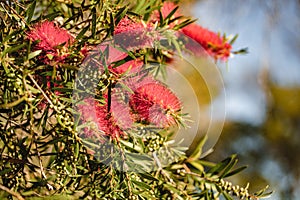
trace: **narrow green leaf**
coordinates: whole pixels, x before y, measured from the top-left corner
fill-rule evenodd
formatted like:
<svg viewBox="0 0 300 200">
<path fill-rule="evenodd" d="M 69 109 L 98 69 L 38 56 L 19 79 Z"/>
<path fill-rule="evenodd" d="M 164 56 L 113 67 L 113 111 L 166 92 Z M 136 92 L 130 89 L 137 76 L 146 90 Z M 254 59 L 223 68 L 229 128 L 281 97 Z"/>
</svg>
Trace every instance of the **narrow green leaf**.
<svg viewBox="0 0 300 200">
<path fill-rule="evenodd" d="M 82 29 L 79 33 L 76 38 L 76 40 L 78 40 L 82 38 L 89 28 L 89 26 L 86 26 L 86 27 Z"/>
<path fill-rule="evenodd" d="M 95 37 L 96 29 L 96 22 L 97 18 L 96 9 L 94 6 L 94 9 L 93 7 L 91 11 L 92 13 L 92 31 L 91 29 L 92 33 L 92 37 L 94 38 Z"/>
<path fill-rule="evenodd" d="M 111 12 L 110 15 L 110 25 L 109 32 L 112 33 L 114 32 L 115 25 L 115 21 L 113 16 Z"/>
<path fill-rule="evenodd" d="M 29 60 L 39 55 L 42 51 L 43 50 L 36 50 L 38 51 L 31 52 L 28 56 L 28 60 Z"/>
<path fill-rule="evenodd" d="M 30 85 L 27 85 L 28 89 L 30 89 L 30 90 L 33 94 L 37 94 L 41 93 L 40 90 L 37 89 Z"/>
<path fill-rule="evenodd" d="M 123 6 L 125 7 L 121 8 L 115 16 L 115 23 L 118 24 L 121 19 L 124 18 L 125 14 L 126 15 L 128 8 L 128 6 Z"/>
<path fill-rule="evenodd" d="M 273 195 L 273 191 L 265 193 L 264 193 L 259 196 L 259 198 L 269 198 L 272 193 Z"/>
<path fill-rule="evenodd" d="M 123 88 L 127 91 L 132 94 L 134 94 L 134 91 L 129 87 L 125 84 L 121 82 L 118 83 L 121 85 L 122 89 Z"/>
<path fill-rule="evenodd" d="M 196 160 L 200 158 L 202 152 L 202 148 L 207 139 L 207 135 L 205 135 L 200 141 L 195 149 L 192 154 L 188 157 L 187 161 L 190 162 Z"/>
<path fill-rule="evenodd" d="M 27 23 L 30 23 L 32 18 L 33 17 L 36 5 L 36 0 L 34 0 L 30 5 L 26 12 L 27 16 Z"/>
<path fill-rule="evenodd" d="M 151 174 L 147 172 L 143 172 L 143 173 L 138 174 L 143 178 L 153 181 L 160 181 L 151 175 Z"/>
<path fill-rule="evenodd" d="M 228 200 L 233 200 L 233 198 L 226 192 L 224 192 L 222 193 L 225 199 Z"/>
<path fill-rule="evenodd" d="M 232 157 L 230 157 L 223 160 L 223 161 L 219 163 L 208 171 L 207 173 L 216 174 L 217 174 L 224 170 L 232 161 Z"/>
<path fill-rule="evenodd" d="M 242 171 L 248 167 L 246 166 L 242 166 L 244 167 L 241 167 L 232 171 L 228 173 L 221 177 L 225 177 L 224 178 L 232 176 Z"/>
<path fill-rule="evenodd" d="M 168 15 L 165 19 L 167 21 L 169 21 L 173 15 L 174 15 L 177 10 L 178 10 L 179 6 L 178 6 L 174 8 Z"/>
<path fill-rule="evenodd" d="M 203 164 L 202 166 L 200 162 L 197 161 L 199 160 L 197 160 L 195 161 L 190 162 L 190 164 L 201 172 L 205 171 L 204 170 Z"/>
<path fill-rule="evenodd" d="M 55 18 L 61 15 L 61 13 L 57 12 L 53 12 L 55 13 L 51 13 L 45 16 L 43 16 L 44 19 L 48 19 L 50 21 L 54 20 Z"/>
<path fill-rule="evenodd" d="M 235 42 L 239 35 L 237 33 L 229 43 L 231 44 L 231 45 Z"/>
<path fill-rule="evenodd" d="M 132 179 L 132 183 L 133 183 L 140 188 L 148 190 L 151 190 L 151 187 L 145 183 L 133 180 Z"/>
<path fill-rule="evenodd" d="M 173 27 L 175 28 L 172 29 L 177 30 L 178 30 L 190 24 L 196 22 L 194 21 L 198 21 L 196 20 L 197 19 L 193 20 L 188 19 L 179 24 Z"/>
<path fill-rule="evenodd" d="M 136 1 L 138 2 L 135 8 L 134 7 L 134 12 L 139 13 L 140 9 L 141 11 L 143 6 L 144 6 L 145 2 L 145 0 L 139 0 L 141 1 Z"/>
<path fill-rule="evenodd" d="M 22 44 L 14 46 L 11 47 L 4 50 L 2 54 L 3 56 L 9 53 L 15 52 L 16 51 L 26 46 L 27 44 L 26 43 L 22 43 Z"/>
<path fill-rule="evenodd" d="M 223 172 L 220 176 L 220 178 L 222 178 L 235 166 L 238 161 L 236 158 L 236 155 L 235 154 L 231 156 L 232 160 L 232 162 L 230 162 L 228 166 L 225 168 Z"/>
<path fill-rule="evenodd" d="M 259 197 L 260 196 L 264 194 L 265 192 L 269 187 L 269 185 L 266 186 L 266 187 L 261 190 L 259 190 L 259 191 L 254 193 L 254 195 Z"/>
<path fill-rule="evenodd" d="M 162 27 L 163 27 L 165 23 L 164 20 L 163 16 L 160 10 L 159 12 L 159 16 L 160 20 L 159 20 L 161 28 Z"/>
<path fill-rule="evenodd" d="M 240 49 L 231 53 L 235 54 L 245 54 L 249 53 L 248 48 L 244 48 Z"/>
</svg>

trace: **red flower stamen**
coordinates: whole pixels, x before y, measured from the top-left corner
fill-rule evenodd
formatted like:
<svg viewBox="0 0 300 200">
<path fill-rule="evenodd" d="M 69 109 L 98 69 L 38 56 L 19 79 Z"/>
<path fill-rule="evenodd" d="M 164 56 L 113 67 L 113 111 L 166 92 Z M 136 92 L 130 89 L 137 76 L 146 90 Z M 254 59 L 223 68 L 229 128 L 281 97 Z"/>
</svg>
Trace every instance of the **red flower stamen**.
<svg viewBox="0 0 300 200">
<path fill-rule="evenodd" d="M 124 135 L 125 133 L 124 131 L 131 127 L 133 122 L 131 118 L 130 113 L 129 107 L 122 102 L 117 99 L 117 95 L 112 95 L 110 105 L 111 110 L 108 110 L 108 99 L 106 95 L 106 104 L 102 105 L 97 101 L 91 98 L 84 99 L 85 105 L 79 105 L 78 107 L 81 114 L 81 118 L 83 122 L 93 123 L 96 127 L 90 127 L 86 130 L 85 134 L 87 137 L 96 134 L 107 135 L 113 137 L 118 137 Z"/>
<path fill-rule="evenodd" d="M 150 83 L 143 85 L 135 90 L 133 94 L 130 99 L 130 105 L 136 114 L 137 121 L 149 123 L 157 126 L 161 128 L 165 128 L 171 125 L 177 124 L 176 123 L 175 115 L 180 111 L 181 107 L 180 101 L 174 93 L 165 86 L 158 82 Z"/>
<path fill-rule="evenodd" d="M 37 50 L 42 50 L 43 52 L 43 62 L 48 63 L 53 59 L 53 60 L 61 62 L 69 55 L 68 52 L 67 46 L 73 43 L 74 39 L 67 30 L 63 29 L 59 27 L 55 26 L 53 22 L 45 21 L 45 22 L 35 25 L 27 34 L 28 39 L 34 42 L 37 41 L 39 42 L 33 47 Z"/>
<path fill-rule="evenodd" d="M 220 59 L 227 60 L 227 59 L 230 55 L 230 53 L 232 46 L 228 43 L 221 37 L 217 34 L 196 24 L 190 24 L 182 29 L 182 32 L 187 36 L 194 40 L 204 48 L 208 54 L 212 56 L 216 59 Z M 191 41 L 187 43 L 186 48 L 192 51 L 197 55 L 200 55 L 204 52 Z"/>
<path fill-rule="evenodd" d="M 204 54 L 203 48 L 210 56 L 216 59 L 220 59 L 225 60 L 230 56 L 230 52 L 232 48 L 230 44 L 217 34 L 196 24 L 191 24 L 182 28 L 181 32 L 185 35 L 192 39 L 187 42 L 186 47 L 187 49 L 192 51 L 196 56 L 203 56 Z M 176 4 L 167 1 L 163 3 L 161 10 L 162 16 L 165 18 L 176 8 Z M 160 20 L 158 11 L 155 11 L 152 16 L 152 23 Z M 171 19 L 177 17 L 181 16 L 180 12 L 177 10 L 171 18 Z M 172 23 L 168 26 L 172 27 L 176 24 L 180 23 L 180 20 Z"/>
</svg>

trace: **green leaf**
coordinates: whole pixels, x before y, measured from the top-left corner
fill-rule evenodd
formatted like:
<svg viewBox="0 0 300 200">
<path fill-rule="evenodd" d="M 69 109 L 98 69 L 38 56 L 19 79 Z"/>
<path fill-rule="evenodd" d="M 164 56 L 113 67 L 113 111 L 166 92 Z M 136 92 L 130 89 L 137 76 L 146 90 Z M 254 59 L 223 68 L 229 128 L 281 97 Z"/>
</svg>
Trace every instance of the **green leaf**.
<svg viewBox="0 0 300 200">
<path fill-rule="evenodd" d="M 230 157 L 225 159 L 221 162 L 219 163 L 208 171 L 207 173 L 216 174 L 220 173 L 222 171 L 232 162 L 233 158 L 233 156 Z"/>
<path fill-rule="evenodd" d="M 74 155 L 76 159 L 77 159 L 79 155 L 79 151 L 80 145 L 79 147 L 79 142 L 76 142 L 75 151 Z"/>
<path fill-rule="evenodd" d="M 238 34 L 236 34 L 233 38 L 233 40 L 232 38 L 230 42 L 229 42 L 231 45 L 235 42 L 238 37 Z"/>
<path fill-rule="evenodd" d="M 179 24 L 173 27 L 175 28 L 172 29 L 177 30 L 182 29 L 184 27 L 195 22 L 196 20 L 197 22 L 196 18 L 195 20 L 186 19 L 188 20 L 186 20 Z"/>
<path fill-rule="evenodd" d="M 92 31 L 91 29 L 92 33 L 92 37 L 94 38 L 95 37 L 96 29 L 96 25 L 97 17 L 96 8 L 94 8 L 96 7 L 92 8 L 91 13 L 92 11 Z"/>
<path fill-rule="evenodd" d="M 139 11 L 141 10 L 143 10 L 141 9 L 145 6 L 143 5 L 147 2 L 144 0 L 139 0 L 141 1 L 137 1 L 137 4 L 133 11 L 137 13 L 141 12 Z"/>
<path fill-rule="evenodd" d="M 36 5 L 36 0 L 34 0 L 30 5 L 27 11 L 26 10 L 27 18 L 27 23 L 30 23 L 32 18 L 33 17 Z"/>
<path fill-rule="evenodd" d="M 144 173 L 140 173 L 139 176 L 141 176 L 143 178 L 153 181 L 160 181 L 157 179 L 149 173 L 147 172 L 142 172 Z"/>
<path fill-rule="evenodd" d="M 115 23 L 118 24 L 121 19 L 124 18 L 125 14 L 126 15 L 128 8 L 128 6 L 123 6 L 125 7 L 121 8 L 115 16 Z"/>
<path fill-rule="evenodd" d="M 2 54 L 3 58 L 5 54 L 6 56 L 6 54 L 14 52 L 26 46 L 27 44 L 26 43 L 22 43 L 22 44 L 14 46 L 11 47 L 4 50 Z"/>
<path fill-rule="evenodd" d="M 196 160 L 200 158 L 202 152 L 202 148 L 205 143 L 207 139 L 207 135 L 205 135 L 200 141 L 195 149 L 192 154 L 188 157 L 187 162 L 191 162 Z"/>
<path fill-rule="evenodd" d="M 265 188 L 253 194 L 256 195 L 254 196 L 260 197 L 264 195 L 265 195 L 265 191 L 269 188 L 269 186 L 268 184 Z M 268 192 L 270 193 L 266 193 L 267 196 L 271 194 L 273 192 Z"/>
<path fill-rule="evenodd" d="M 233 200 L 233 198 L 226 192 L 224 192 L 222 193 L 225 199 L 228 200 Z"/>
<path fill-rule="evenodd" d="M 55 13 L 51 13 L 45 16 L 43 16 L 43 18 L 48 19 L 50 21 L 52 21 L 57 17 L 61 15 L 61 13 L 57 12 L 53 12 Z"/>
<path fill-rule="evenodd" d="M 205 171 L 204 170 L 204 168 L 202 164 L 197 160 L 195 161 L 189 162 L 190 164 L 201 172 Z"/>
<path fill-rule="evenodd" d="M 151 187 L 148 185 L 146 183 L 133 180 L 132 179 L 132 183 L 133 183 L 140 188 L 148 190 L 151 190 Z"/>
<path fill-rule="evenodd" d="M 36 50 L 38 51 L 31 52 L 28 56 L 28 60 L 29 60 L 39 55 L 42 51 L 43 50 Z"/>
<path fill-rule="evenodd" d="M 242 166 L 244 167 L 241 167 L 232 171 L 228 173 L 221 177 L 225 177 L 224 178 L 232 176 L 242 171 L 248 167 L 246 166 Z"/>
<path fill-rule="evenodd" d="M 231 53 L 235 54 L 245 54 L 249 53 L 248 48 L 244 48 L 240 49 Z"/>
<path fill-rule="evenodd" d="M 176 195 L 177 199 L 181 199 L 183 200 L 183 198 L 179 195 L 181 195 L 181 191 L 176 188 L 172 185 L 167 183 L 168 184 L 164 184 L 164 188 L 165 187 L 169 190 L 175 193 L 175 194 L 179 194 L 178 195 L 177 197 Z"/>
<path fill-rule="evenodd" d="M 122 88 L 129 92 L 129 93 L 134 94 L 134 91 L 129 87 L 125 84 L 121 82 L 117 83 L 120 84 Z"/>
<path fill-rule="evenodd" d="M 82 29 L 79 33 L 76 38 L 76 40 L 78 40 L 82 38 L 89 28 L 89 26 L 86 26 L 86 27 Z"/>
<path fill-rule="evenodd" d="M 111 12 L 110 15 L 110 25 L 109 32 L 112 33 L 114 32 L 115 26 L 115 20 Z"/>
<path fill-rule="evenodd" d="M 223 172 L 220 176 L 220 178 L 223 178 L 225 175 L 226 177 L 226 175 L 235 165 L 238 161 L 236 158 L 236 155 L 232 155 L 231 157 L 233 161 L 229 163 L 229 165 L 225 168 Z"/>
<path fill-rule="evenodd" d="M 172 16 L 174 15 L 177 10 L 178 10 L 179 6 L 176 6 L 168 15 L 165 19 L 165 21 L 169 21 Z"/>
<path fill-rule="evenodd" d="M 163 16 L 160 10 L 159 12 L 159 16 L 160 20 L 159 20 L 161 28 L 162 27 L 163 27 L 165 23 L 164 20 Z"/>
</svg>

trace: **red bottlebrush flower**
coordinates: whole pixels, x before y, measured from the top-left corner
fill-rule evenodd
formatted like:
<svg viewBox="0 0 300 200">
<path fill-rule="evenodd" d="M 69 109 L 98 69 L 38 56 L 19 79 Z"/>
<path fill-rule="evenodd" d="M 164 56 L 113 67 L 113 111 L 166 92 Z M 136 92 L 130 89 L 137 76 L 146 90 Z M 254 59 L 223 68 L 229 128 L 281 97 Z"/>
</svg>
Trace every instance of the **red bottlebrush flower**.
<svg viewBox="0 0 300 200">
<path fill-rule="evenodd" d="M 83 122 L 89 122 L 93 123 L 96 127 L 90 127 L 90 129 L 85 131 L 85 135 L 88 137 L 99 133 L 105 135 L 113 137 L 118 137 L 124 135 L 125 133 L 124 131 L 131 127 L 133 122 L 131 118 L 129 106 L 122 102 L 118 100 L 118 95 L 112 94 L 110 102 L 110 109 L 108 112 L 108 99 L 106 95 L 106 104 L 102 105 L 97 101 L 91 98 L 84 99 L 85 105 L 79 105 L 78 107 L 81 114 L 81 118 Z"/>
<path fill-rule="evenodd" d="M 194 40 L 201 45 L 208 54 L 212 56 L 216 59 L 221 59 L 226 60 L 230 56 L 230 52 L 232 47 L 230 44 L 223 40 L 224 39 L 217 34 L 196 24 L 190 24 L 182 29 L 182 32 L 187 36 Z M 189 41 L 186 46 L 187 48 L 197 55 L 199 55 L 203 54 L 203 50 L 200 49 L 198 45 L 195 45 L 195 42 Z"/>
<path fill-rule="evenodd" d="M 140 22 L 135 22 L 128 18 L 129 17 L 124 17 L 118 24 L 114 31 L 115 34 L 117 34 L 125 32 L 132 32 L 130 31 L 135 32 L 133 31 L 139 29 L 143 29 L 146 27 Z"/>
<path fill-rule="evenodd" d="M 135 22 L 125 17 L 118 24 L 115 29 L 114 34 L 114 41 L 119 45 L 124 48 L 131 50 L 134 49 L 132 50 L 148 47 L 152 47 L 155 39 L 150 33 L 152 31 L 152 27 L 148 24 L 149 25 L 145 25 L 141 22 Z"/>
<path fill-rule="evenodd" d="M 181 32 L 192 39 L 196 41 L 197 43 L 190 40 L 186 45 L 187 49 L 191 50 L 194 54 L 198 56 L 202 56 L 204 52 L 203 52 L 202 48 L 210 55 L 217 59 L 221 59 L 226 60 L 230 55 L 231 48 L 232 48 L 230 44 L 225 41 L 219 36 L 215 33 L 196 24 L 191 24 L 182 28 Z M 176 4 L 172 2 L 164 2 L 161 8 L 162 17 L 166 18 L 170 13 L 170 12 L 176 8 Z M 160 20 L 158 11 L 155 11 L 151 17 L 153 22 L 159 21 Z M 176 11 L 172 17 L 175 18 L 181 15 L 179 11 Z M 175 24 L 181 22 L 180 21 L 174 22 L 169 26 L 173 27 Z M 201 47 L 198 45 L 200 43 Z"/>
<path fill-rule="evenodd" d="M 44 51 L 43 52 L 43 62 L 48 63 L 52 60 L 48 57 L 53 57 L 52 59 L 56 61 L 61 62 L 69 55 L 68 52 L 67 46 L 73 43 L 74 39 L 67 30 L 63 29 L 59 27 L 55 26 L 53 22 L 45 21 L 45 22 L 35 25 L 27 34 L 28 39 L 32 41 L 37 41 L 39 42 L 35 45 L 35 49 Z"/>
<path fill-rule="evenodd" d="M 171 125 L 176 124 L 176 114 L 180 111 L 181 107 L 181 102 L 174 93 L 165 86 L 158 82 L 151 83 L 145 84 L 135 90 L 133 95 L 130 98 L 130 105 L 136 114 L 137 121 L 149 123 L 157 126 L 161 128 L 165 128 Z"/>
</svg>

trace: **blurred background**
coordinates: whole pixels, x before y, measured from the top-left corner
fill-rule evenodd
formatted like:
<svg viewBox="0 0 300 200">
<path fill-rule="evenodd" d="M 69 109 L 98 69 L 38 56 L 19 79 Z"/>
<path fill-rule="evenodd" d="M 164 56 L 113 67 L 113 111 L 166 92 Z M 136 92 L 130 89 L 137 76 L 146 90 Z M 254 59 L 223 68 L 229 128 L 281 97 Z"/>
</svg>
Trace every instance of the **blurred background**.
<svg viewBox="0 0 300 200">
<path fill-rule="evenodd" d="M 219 161 L 232 154 L 238 154 L 239 164 L 250 166 L 244 171 L 231 180 L 236 184 L 245 185 L 251 181 L 250 188 L 254 190 L 260 189 L 268 184 L 274 193 L 269 199 L 278 199 L 291 200 L 300 199 L 300 161 L 299 157 L 300 151 L 300 11 L 300 0 L 288 0 L 284 1 L 278 0 L 198 0 L 196 1 L 185 1 L 183 6 L 187 13 L 198 19 L 197 23 L 211 30 L 229 35 L 240 34 L 233 47 L 235 51 L 241 48 L 248 47 L 249 53 L 245 55 L 237 55 L 229 60 L 228 67 L 224 63 L 219 66 L 224 78 L 226 93 L 226 121 L 222 134 L 214 148 L 214 153 L 206 158 L 212 161 Z"/>
</svg>

